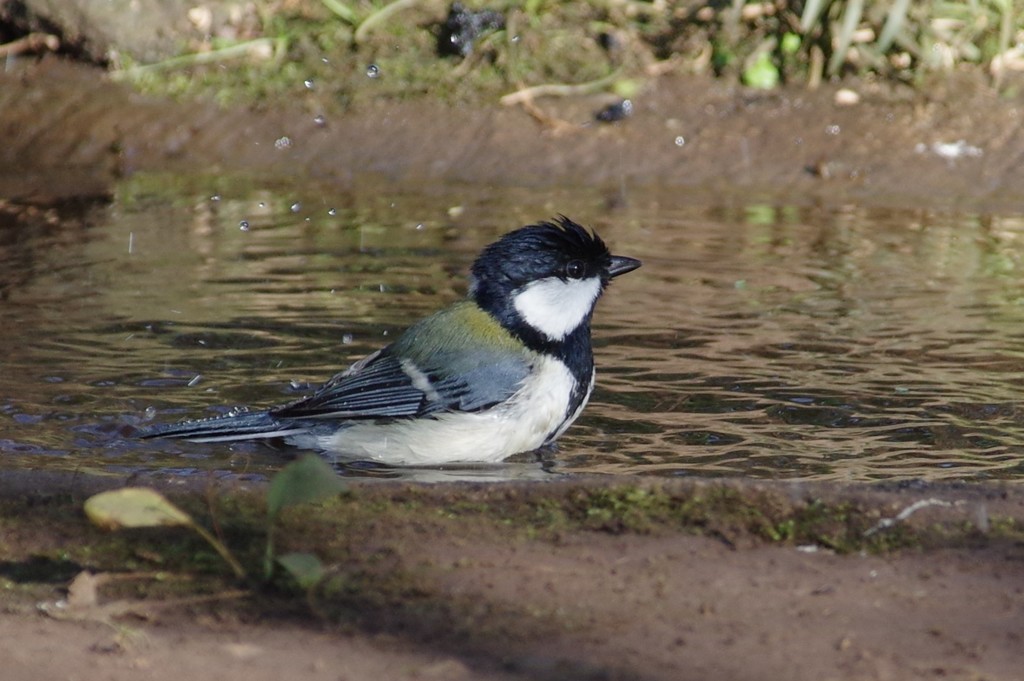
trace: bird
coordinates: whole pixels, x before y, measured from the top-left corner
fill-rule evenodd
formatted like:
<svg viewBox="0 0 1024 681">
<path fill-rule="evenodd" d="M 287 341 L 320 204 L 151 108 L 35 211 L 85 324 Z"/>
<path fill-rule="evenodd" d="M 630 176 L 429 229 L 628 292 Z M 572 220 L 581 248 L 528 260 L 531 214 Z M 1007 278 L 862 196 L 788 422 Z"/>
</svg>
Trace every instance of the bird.
<svg viewBox="0 0 1024 681">
<path fill-rule="evenodd" d="M 552 221 L 543 221 L 513 230 L 484 248 L 471 266 L 467 297 L 413 324 L 397 340 L 349 366 L 304 398 L 264 410 L 237 409 L 217 417 L 154 426 L 140 433 L 142 438 L 177 438 L 200 442 L 231 442 L 247 440 L 282 440 L 285 444 L 340 459 L 369 461 L 391 466 L 497 463 L 519 453 L 534 451 L 553 444 L 580 415 L 594 390 L 595 374 L 590 325 L 597 301 L 612 279 L 641 267 L 641 260 L 612 254 L 598 234 L 562 215 Z"/>
</svg>

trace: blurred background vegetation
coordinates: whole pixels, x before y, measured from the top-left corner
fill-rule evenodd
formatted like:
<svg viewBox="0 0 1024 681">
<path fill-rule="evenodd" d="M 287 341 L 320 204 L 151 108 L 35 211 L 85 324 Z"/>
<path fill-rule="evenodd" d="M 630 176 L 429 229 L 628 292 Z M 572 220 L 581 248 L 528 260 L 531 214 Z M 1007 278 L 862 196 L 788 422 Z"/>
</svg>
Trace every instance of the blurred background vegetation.
<svg viewBox="0 0 1024 681">
<path fill-rule="evenodd" d="M 498 97 L 525 87 L 547 84 L 579 91 L 611 91 L 627 98 L 665 73 L 707 73 L 754 88 L 772 89 L 789 83 L 813 88 L 827 80 L 857 77 L 922 87 L 932 75 L 966 67 L 978 70 L 1002 93 L 1015 97 L 1024 73 L 1024 10 L 1012 0 L 805 0 L 744 1 L 594 0 L 587 2 L 472 0 L 452 5 L 446 0 L 260 0 L 194 7 L 187 18 L 204 38 L 190 40 L 179 57 L 145 65 L 117 53 L 110 59 L 114 72 L 147 90 L 166 94 L 209 95 L 225 102 L 294 95 L 297 87 L 344 106 L 359 98 L 371 80 L 373 96 L 404 97 L 428 93 L 451 99 Z"/>
</svg>

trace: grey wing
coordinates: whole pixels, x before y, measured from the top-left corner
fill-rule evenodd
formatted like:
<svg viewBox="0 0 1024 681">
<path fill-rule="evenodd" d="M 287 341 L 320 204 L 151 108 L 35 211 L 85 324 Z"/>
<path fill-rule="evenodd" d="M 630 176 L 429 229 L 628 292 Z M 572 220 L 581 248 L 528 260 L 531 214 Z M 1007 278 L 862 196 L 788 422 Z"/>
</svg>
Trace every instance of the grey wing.
<svg viewBox="0 0 1024 681">
<path fill-rule="evenodd" d="M 274 418 L 288 419 L 329 418 L 361 419 L 419 417 L 442 411 L 476 411 L 488 408 L 511 397 L 519 388 L 531 369 L 530 363 L 521 358 L 496 357 L 490 353 L 481 353 L 477 356 L 440 354 L 424 364 L 418 364 L 411 359 L 398 357 L 387 348 L 371 355 L 330 380 L 309 397 L 270 411 Z"/>
</svg>

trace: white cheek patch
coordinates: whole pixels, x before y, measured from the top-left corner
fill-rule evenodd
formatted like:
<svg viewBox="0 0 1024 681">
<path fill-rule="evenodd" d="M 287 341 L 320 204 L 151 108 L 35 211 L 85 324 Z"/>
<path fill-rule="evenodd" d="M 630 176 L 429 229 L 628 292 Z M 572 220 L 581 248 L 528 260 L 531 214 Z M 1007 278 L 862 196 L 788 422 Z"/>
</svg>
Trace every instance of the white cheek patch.
<svg viewBox="0 0 1024 681">
<path fill-rule="evenodd" d="M 591 311 L 601 291 L 601 283 L 599 278 L 595 277 L 579 280 L 563 280 L 556 277 L 550 277 L 530 283 L 514 296 L 514 307 L 525 322 L 542 333 L 551 340 L 557 341 L 563 339 L 580 325 Z"/>
</svg>

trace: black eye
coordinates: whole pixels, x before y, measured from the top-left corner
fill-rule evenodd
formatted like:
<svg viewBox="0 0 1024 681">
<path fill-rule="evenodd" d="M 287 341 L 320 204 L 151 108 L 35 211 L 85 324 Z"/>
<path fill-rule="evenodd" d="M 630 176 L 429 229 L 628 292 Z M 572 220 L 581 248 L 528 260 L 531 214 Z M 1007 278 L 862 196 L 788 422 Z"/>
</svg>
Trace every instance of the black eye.
<svg viewBox="0 0 1024 681">
<path fill-rule="evenodd" d="M 586 266 L 584 262 L 580 260 L 573 260 L 566 264 L 565 269 L 566 276 L 572 279 L 582 279 L 586 274 Z"/>
</svg>

